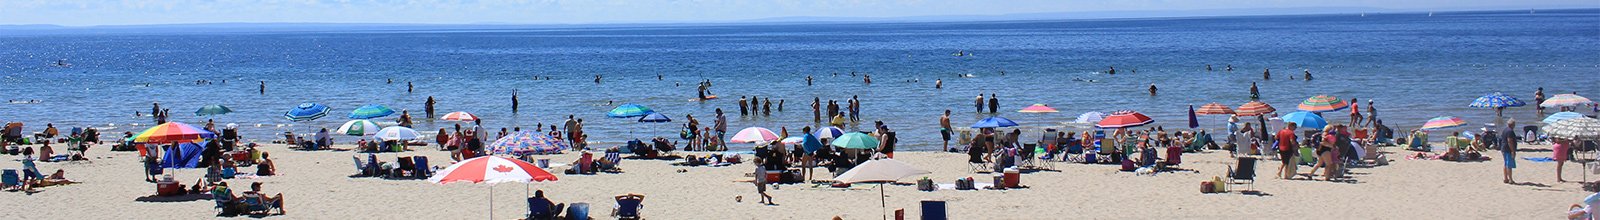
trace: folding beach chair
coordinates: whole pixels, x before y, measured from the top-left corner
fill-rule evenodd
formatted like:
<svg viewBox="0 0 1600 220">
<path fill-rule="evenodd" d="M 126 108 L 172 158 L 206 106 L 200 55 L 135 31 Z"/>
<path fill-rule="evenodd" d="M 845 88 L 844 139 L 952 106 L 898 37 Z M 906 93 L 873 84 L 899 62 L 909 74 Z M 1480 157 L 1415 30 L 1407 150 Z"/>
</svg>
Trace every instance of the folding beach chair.
<svg viewBox="0 0 1600 220">
<path fill-rule="evenodd" d="M 948 219 L 945 201 L 941 201 L 923 200 L 921 203 L 922 212 L 920 216 L 922 220 L 944 220 Z"/>
<path fill-rule="evenodd" d="M 428 163 L 428 160 L 426 156 L 414 156 L 413 159 L 414 165 L 412 168 L 413 177 L 420 179 L 425 179 L 431 177 L 432 173 L 433 173 L 431 168 Z"/>
<path fill-rule="evenodd" d="M 616 202 L 617 206 L 611 214 L 619 219 L 641 219 L 640 210 L 643 207 L 642 202 L 644 195 L 628 194 L 626 195 L 617 196 Z"/>
<path fill-rule="evenodd" d="M 569 220 L 586 220 L 590 219 L 588 214 L 589 214 L 589 203 L 570 203 L 566 210 L 566 214 L 564 219 Z"/>
<path fill-rule="evenodd" d="M 1230 189 L 1232 185 L 1247 185 L 1247 191 L 1254 191 L 1253 186 L 1255 174 L 1255 166 L 1256 158 L 1250 157 L 1239 157 L 1237 163 L 1237 167 L 1229 167 L 1229 180 L 1226 184 L 1230 186 Z"/>
</svg>

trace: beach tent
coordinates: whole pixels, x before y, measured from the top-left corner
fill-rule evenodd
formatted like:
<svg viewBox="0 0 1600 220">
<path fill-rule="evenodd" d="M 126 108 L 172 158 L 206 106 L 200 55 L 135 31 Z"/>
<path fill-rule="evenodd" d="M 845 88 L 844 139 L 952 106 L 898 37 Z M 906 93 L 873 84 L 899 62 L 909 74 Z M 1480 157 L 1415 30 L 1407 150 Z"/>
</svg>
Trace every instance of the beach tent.
<svg viewBox="0 0 1600 220">
<path fill-rule="evenodd" d="M 183 169 L 186 168 L 196 168 L 202 157 L 201 154 L 206 148 L 207 142 L 191 142 L 189 143 L 181 143 L 175 148 L 165 151 L 161 160 L 161 168 Z"/>
<path fill-rule="evenodd" d="M 884 201 L 884 183 L 892 183 L 904 178 L 915 176 L 931 174 L 931 172 L 913 167 L 905 163 L 892 159 L 879 159 L 865 162 L 857 166 L 834 178 L 834 180 L 843 183 L 878 183 L 880 191 L 880 203 L 882 209 L 886 209 L 886 201 Z M 886 213 L 883 219 L 887 219 Z"/>
</svg>

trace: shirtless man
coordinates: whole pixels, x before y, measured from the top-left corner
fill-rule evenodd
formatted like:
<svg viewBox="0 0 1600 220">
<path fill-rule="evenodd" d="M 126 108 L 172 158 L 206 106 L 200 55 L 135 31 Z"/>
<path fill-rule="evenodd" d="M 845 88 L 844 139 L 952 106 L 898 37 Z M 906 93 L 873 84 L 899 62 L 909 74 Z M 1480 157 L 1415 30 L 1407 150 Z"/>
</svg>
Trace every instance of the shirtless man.
<svg viewBox="0 0 1600 220">
<path fill-rule="evenodd" d="M 949 142 L 951 138 L 953 130 L 950 121 L 950 117 L 951 111 L 947 109 L 944 113 L 939 120 L 940 126 L 940 131 L 942 136 L 943 142 L 944 140 L 942 151 L 949 151 Z"/>
</svg>

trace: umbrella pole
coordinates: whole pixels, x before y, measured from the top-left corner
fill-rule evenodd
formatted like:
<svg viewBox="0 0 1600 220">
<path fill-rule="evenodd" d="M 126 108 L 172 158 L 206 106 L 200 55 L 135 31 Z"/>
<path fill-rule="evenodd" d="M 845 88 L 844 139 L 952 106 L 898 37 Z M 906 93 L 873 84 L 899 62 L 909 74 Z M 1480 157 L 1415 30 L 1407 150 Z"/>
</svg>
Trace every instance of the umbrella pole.
<svg viewBox="0 0 1600 220">
<path fill-rule="evenodd" d="M 883 219 L 885 220 L 887 219 L 886 208 L 886 201 L 884 191 L 884 184 L 880 182 L 880 206 L 881 204 L 880 210 L 880 214 L 883 214 Z"/>
</svg>

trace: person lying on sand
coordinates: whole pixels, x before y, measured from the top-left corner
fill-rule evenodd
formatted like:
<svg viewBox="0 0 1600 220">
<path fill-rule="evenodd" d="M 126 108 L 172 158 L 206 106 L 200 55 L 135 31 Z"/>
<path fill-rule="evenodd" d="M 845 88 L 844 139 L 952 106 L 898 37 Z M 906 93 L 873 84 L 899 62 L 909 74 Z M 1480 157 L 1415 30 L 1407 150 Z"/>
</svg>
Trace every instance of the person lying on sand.
<svg viewBox="0 0 1600 220">
<path fill-rule="evenodd" d="M 34 184 L 37 187 L 43 187 L 61 185 L 73 184 L 78 182 L 70 180 L 64 177 L 64 170 L 58 169 L 57 171 Z"/>
</svg>

